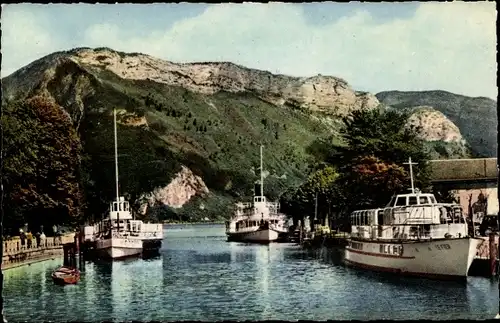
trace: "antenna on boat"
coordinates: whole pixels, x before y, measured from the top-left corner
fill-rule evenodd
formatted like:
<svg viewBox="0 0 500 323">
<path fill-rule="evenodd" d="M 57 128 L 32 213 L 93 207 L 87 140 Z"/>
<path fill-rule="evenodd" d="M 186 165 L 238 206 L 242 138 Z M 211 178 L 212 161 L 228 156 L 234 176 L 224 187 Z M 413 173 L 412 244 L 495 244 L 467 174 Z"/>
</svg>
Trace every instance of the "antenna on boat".
<svg viewBox="0 0 500 323">
<path fill-rule="evenodd" d="M 264 196 L 263 191 L 263 179 L 264 181 L 263 172 L 263 145 L 261 145 L 260 148 L 260 178 L 261 176 L 260 195 L 261 197 Z"/>
<path fill-rule="evenodd" d="M 408 163 L 404 163 L 402 164 L 409 165 L 411 181 L 411 188 L 413 195 L 415 192 L 413 176 L 412 165 L 418 165 L 418 163 L 412 163 L 411 158 L 412 157 L 409 157 L 409 161 Z"/>
<path fill-rule="evenodd" d="M 117 141 L 117 133 L 116 114 L 116 108 L 113 109 L 114 119 L 114 141 L 115 159 L 115 163 L 116 191 L 116 201 L 119 202 L 119 184 L 118 180 L 119 176 L 118 175 L 118 160 Z"/>
<path fill-rule="evenodd" d="M 315 214 L 314 219 L 316 222 L 317 218 L 317 214 L 318 200 L 318 192 L 316 192 L 315 197 Z"/>
</svg>

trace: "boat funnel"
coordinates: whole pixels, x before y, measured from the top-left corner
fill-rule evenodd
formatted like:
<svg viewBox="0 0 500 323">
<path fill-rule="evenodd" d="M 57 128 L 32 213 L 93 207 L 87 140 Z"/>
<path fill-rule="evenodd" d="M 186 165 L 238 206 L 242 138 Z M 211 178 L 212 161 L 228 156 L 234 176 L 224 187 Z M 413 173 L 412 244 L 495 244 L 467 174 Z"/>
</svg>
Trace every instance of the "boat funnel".
<svg viewBox="0 0 500 323">
<path fill-rule="evenodd" d="M 261 184 L 259 183 L 255 183 L 254 186 L 254 196 L 260 196 L 261 194 Z"/>
</svg>

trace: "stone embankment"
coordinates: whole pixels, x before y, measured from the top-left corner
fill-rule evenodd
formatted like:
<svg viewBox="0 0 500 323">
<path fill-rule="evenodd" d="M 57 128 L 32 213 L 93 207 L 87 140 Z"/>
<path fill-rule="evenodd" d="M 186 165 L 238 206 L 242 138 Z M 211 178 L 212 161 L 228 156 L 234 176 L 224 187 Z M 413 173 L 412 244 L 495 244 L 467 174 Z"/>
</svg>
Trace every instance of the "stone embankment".
<svg viewBox="0 0 500 323">
<path fill-rule="evenodd" d="M 30 248 L 27 247 L 27 240 L 24 246 L 22 246 L 19 237 L 16 237 L 3 242 L 3 257 L 1 267 L 4 270 L 30 264 L 63 256 L 63 244 L 74 242 L 74 234 L 70 233 L 59 237 L 46 237 L 39 247 L 37 247 L 36 241 L 33 237 Z"/>
</svg>

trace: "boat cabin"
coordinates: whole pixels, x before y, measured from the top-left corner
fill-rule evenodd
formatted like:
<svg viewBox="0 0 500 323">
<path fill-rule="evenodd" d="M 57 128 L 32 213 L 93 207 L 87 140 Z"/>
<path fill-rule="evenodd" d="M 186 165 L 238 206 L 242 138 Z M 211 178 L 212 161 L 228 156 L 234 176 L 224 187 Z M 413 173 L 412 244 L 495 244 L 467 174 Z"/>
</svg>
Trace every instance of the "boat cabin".
<svg viewBox="0 0 500 323">
<path fill-rule="evenodd" d="M 409 194 L 402 194 L 394 196 L 385 208 L 361 210 L 355 211 L 350 216 L 352 232 L 356 236 L 368 238 L 384 239 L 419 238 L 435 238 L 444 237 L 448 235 L 457 236 L 463 236 L 467 235 L 467 224 L 460 205 L 454 204 L 438 203 L 433 194 L 416 192 Z"/>
<path fill-rule="evenodd" d="M 416 192 L 418 193 L 394 195 L 386 207 L 408 206 L 413 205 L 419 205 L 436 204 L 437 202 L 433 194 L 424 193 L 420 193 Z"/>
<path fill-rule="evenodd" d="M 116 219 L 125 220 L 129 220 L 133 219 L 132 215 L 130 211 L 130 206 L 128 201 L 125 201 L 124 197 L 120 197 L 118 201 L 114 201 L 110 203 L 110 210 L 109 214 L 111 220 L 118 220 Z"/>
<path fill-rule="evenodd" d="M 261 203 L 261 202 L 265 203 L 266 201 L 266 200 L 265 196 L 254 196 L 254 203 Z"/>
</svg>

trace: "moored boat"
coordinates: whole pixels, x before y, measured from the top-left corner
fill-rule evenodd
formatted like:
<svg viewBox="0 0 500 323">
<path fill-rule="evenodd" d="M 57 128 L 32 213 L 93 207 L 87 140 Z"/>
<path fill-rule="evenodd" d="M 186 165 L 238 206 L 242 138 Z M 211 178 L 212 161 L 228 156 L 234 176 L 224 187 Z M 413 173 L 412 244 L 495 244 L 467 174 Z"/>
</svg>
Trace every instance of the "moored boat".
<svg viewBox="0 0 500 323">
<path fill-rule="evenodd" d="M 261 158 L 260 165 L 260 181 L 255 190 L 253 201 L 249 203 L 237 203 L 232 218 L 226 222 L 226 233 L 228 241 L 248 242 L 257 243 L 265 243 L 282 241 L 286 241 L 289 234 L 285 215 L 279 212 L 279 202 L 268 202 L 263 193 L 263 176 L 262 145 L 260 151 Z"/>
<path fill-rule="evenodd" d="M 76 268 L 65 266 L 61 266 L 53 272 L 51 276 L 54 282 L 55 283 L 59 285 L 76 284 L 80 279 L 80 271 Z"/>
<path fill-rule="evenodd" d="M 152 223 L 143 223 L 143 221 L 134 219 L 129 203 L 123 196 L 119 196 L 118 167 L 117 136 L 116 121 L 116 110 L 114 110 L 115 175 L 116 177 L 116 200 L 110 203 L 108 216 L 101 221 L 93 225 L 84 227 L 84 240 L 95 242 L 95 249 L 99 257 L 115 259 L 141 255 L 145 247 L 148 251 L 161 249 L 163 237 L 163 228 L 162 224 Z"/>
<path fill-rule="evenodd" d="M 412 163 L 410 158 L 409 162 L 412 187 L 410 194 L 401 194 L 394 196 L 385 208 L 354 211 L 351 215 L 351 235 L 345 250 L 345 260 L 346 264 L 362 268 L 408 275 L 436 278 L 449 278 L 466 277 L 481 240 L 469 236 L 467 222 L 460 205 L 452 203 L 438 203 L 434 195 L 427 193 L 421 193 L 418 189 L 414 189 L 413 182 Z"/>
</svg>

